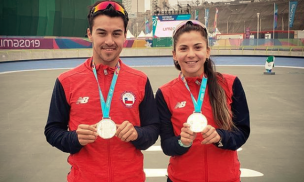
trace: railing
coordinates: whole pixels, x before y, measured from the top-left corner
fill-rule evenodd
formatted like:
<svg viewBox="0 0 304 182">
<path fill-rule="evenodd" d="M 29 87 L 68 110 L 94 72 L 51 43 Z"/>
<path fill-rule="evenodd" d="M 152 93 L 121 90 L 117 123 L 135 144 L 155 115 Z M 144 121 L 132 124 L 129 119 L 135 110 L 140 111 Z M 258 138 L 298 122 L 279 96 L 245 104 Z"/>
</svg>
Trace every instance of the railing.
<svg viewBox="0 0 304 182">
<path fill-rule="evenodd" d="M 276 39 L 272 40 L 262 39 L 257 40 L 251 39 L 229 39 L 213 40 L 209 39 L 209 45 L 211 45 L 211 55 L 224 55 L 263 56 L 273 55 L 278 56 L 285 56 L 304 57 L 304 39 Z M 24 37 L 17 39 L 13 38 L 9 41 L 2 38 L 0 49 L 0 62 L 7 61 L 21 60 L 44 59 L 80 58 L 89 57 L 92 55 L 92 49 L 88 48 L 80 47 L 80 45 L 88 45 L 85 39 L 78 40 L 77 38 L 68 39 L 68 38 L 56 40 L 56 49 L 8 49 L 3 49 L 3 45 L 21 45 L 19 41 L 27 41 L 31 43 L 31 39 Z M 138 39 L 136 40 L 127 40 L 126 45 L 121 54 L 122 57 L 151 56 L 172 56 L 172 47 L 150 47 L 154 42 L 150 39 Z M 42 38 L 38 41 L 50 41 Z M 63 44 L 63 48 L 57 46 Z M 74 43 L 70 48 L 71 42 Z M 54 40 L 49 42 L 54 43 Z M 74 42 L 70 41 L 74 39 Z M 36 41 L 38 44 L 37 38 Z M 81 44 L 77 43 L 81 42 Z"/>
<path fill-rule="evenodd" d="M 291 56 L 304 57 L 304 46 L 212 46 L 211 48 L 213 56 L 214 55 L 268 55 L 287 56 Z"/>
</svg>

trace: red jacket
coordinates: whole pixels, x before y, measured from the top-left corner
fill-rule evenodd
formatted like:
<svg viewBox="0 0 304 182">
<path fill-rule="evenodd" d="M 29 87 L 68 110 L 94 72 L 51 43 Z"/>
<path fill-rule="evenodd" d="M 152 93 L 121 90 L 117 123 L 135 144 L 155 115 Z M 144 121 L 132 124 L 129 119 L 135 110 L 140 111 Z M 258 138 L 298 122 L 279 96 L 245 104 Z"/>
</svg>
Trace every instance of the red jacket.
<svg viewBox="0 0 304 182">
<path fill-rule="evenodd" d="M 229 131 L 221 131 L 215 123 L 213 118 L 211 105 L 209 101 L 208 86 L 207 86 L 202 108 L 202 112 L 206 117 L 208 121 L 208 125 L 215 127 L 222 138 L 223 144 L 227 149 L 220 148 L 212 144 L 204 145 L 200 143 L 203 139 L 202 135 L 198 133 L 195 140 L 190 148 L 184 148 L 178 145 L 178 140 L 180 137 L 181 129 L 189 116 L 193 113 L 194 109 L 193 103 L 189 92 L 180 78 L 176 78 L 159 89 L 157 93 L 156 98 L 161 120 L 161 141 L 164 152 L 171 157 L 168 167 L 168 174 L 170 179 L 175 182 L 240 182 L 240 164 L 238 160 L 237 151 L 229 149 L 229 147 L 233 133 L 225 134 Z M 245 108 L 244 115 L 245 121 L 234 120 L 237 127 L 244 128 L 244 134 L 243 130 L 235 137 L 244 136 L 244 139 L 237 144 L 240 146 L 245 142 L 249 134 L 249 114 L 246 100 L 241 104 Z M 223 75 L 227 82 L 227 84 L 222 84 L 227 96 L 227 103 L 229 107 L 232 105 L 233 99 L 233 87 L 236 77 L 231 75 Z M 187 82 L 193 96 L 197 99 L 198 93 L 200 86 L 201 78 L 186 78 Z M 238 122 L 245 122 L 239 124 Z M 172 132 L 170 134 L 170 128 Z"/>
<path fill-rule="evenodd" d="M 100 181 L 119 182 L 124 181 L 141 182 L 145 181 L 145 174 L 143 170 L 143 155 L 141 151 L 151 146 L 157 140 L 159 123 L 157 110 L 153 96 L 153 92 L 148 79 L 144 73 L 133 69 L 124 64 L 120 60 L 121 68 L 114 91 L 110 112 L 110 117 L 116 124 L 120 124 L 124 121 L 129 120 L 134 126 L 138 133 L 138 139 L 132 142 L 123 142 L 119 138 L 115 137 L 106 140 L 98 137 L 96 141 L 83 147 L 80 145 L 75 131 L 79 124 L 87 124 L 92 125 L 98 123 L 102 118 L 102 113 L 97 83 L 91 68 L 91 59 L 88 59 L 85 63 L 69 71 L 60 75 L 56 83 L 53 94 L 51 103 L 49 116 L 45 131 L 48 142 L 65 152 L 71 153 L 68 160 L 72 167 L 68 177 L 68 181 L 91 182 Z M 114 69 L 104 65 L 96 65 L 98 79 L 105 101 L 108 94 L 114 71 Z"/>
</svg>

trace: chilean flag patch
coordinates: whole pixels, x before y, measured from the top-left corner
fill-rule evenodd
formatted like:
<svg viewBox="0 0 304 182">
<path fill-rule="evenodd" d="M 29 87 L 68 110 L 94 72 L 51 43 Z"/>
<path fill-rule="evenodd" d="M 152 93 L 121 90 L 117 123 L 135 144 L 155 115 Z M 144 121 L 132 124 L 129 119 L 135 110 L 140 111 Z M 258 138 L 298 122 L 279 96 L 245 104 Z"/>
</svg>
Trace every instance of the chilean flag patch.
<svg viewBox="0 0 304 182">
<path fill-rule="evenodd" d="M 123 93 L 121 99 L 123 103 L 126 107 L 132 107 L 135 102 L 136 99 L 134 94 L 131 92 L 127 91 Z"/>
</svg>

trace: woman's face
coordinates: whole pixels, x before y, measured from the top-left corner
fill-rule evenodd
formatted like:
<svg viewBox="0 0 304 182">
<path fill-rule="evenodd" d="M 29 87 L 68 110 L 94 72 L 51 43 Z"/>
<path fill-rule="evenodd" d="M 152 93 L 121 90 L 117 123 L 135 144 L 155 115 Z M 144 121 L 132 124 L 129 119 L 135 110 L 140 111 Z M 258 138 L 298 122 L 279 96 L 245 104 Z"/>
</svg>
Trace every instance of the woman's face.
<svg viewBox="0 0 304 182">
<path fill-rule="evenodd" d="M 185 77 L 200 77 L 203 73 L 204 75 L 204 64 L 206 60 L 206 58 L 209 58 L 210 54 L 210 49 L 211 48 L 207 47 L 207 43 L 206 38 L 202 36 L 200 32 L 196 31 L 189 31 L 191 32 L 186 32 L 181 34 L 178 39 L 176 43 L 175 51 L 173 51 L 173 59 L 179 63 L 182 72 Z"/>
</svg>

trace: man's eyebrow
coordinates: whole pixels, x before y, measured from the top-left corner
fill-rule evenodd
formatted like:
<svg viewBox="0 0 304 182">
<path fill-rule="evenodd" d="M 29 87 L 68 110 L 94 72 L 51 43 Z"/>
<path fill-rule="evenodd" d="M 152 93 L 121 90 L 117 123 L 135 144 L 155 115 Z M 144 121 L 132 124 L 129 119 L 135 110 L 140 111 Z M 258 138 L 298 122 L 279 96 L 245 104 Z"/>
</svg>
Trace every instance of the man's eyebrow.
<svg viewBox="0 0 304 182">
<path fill-rule="evenodd" d="M 97 28 L 96 31 L 107 31 L 101 28 Z"/>
<path fill-rule="evenodd" d="M 119 29 L 115 30 L 113 31 L 115 32 L 123 32 L 123 30 Z"/>
<path fill-rule="evenodd" d="M 97 28 L 96 31 L 102 32 L 106 32 L 106 30 L 101 28 Z M 118 32 L 123 32 L 123 30 L 119 29 L 112 31 L 115 32 L 117 33 Z"/>
</svg>

